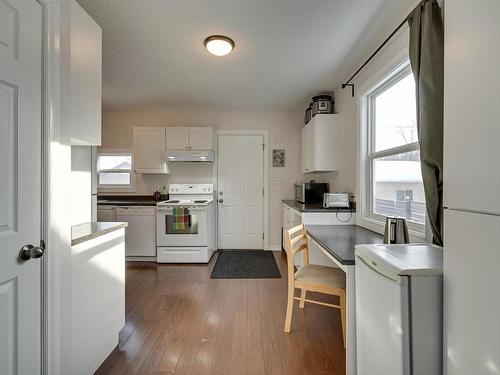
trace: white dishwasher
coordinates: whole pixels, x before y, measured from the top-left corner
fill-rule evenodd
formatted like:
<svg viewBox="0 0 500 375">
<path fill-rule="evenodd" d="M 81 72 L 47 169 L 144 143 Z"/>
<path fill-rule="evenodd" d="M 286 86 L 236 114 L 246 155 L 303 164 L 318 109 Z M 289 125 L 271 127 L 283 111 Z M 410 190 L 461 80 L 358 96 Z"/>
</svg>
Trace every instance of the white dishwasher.
<svg viewBox="0 0 500 375">
<path fill-rule="evenodd" d="M 155 215 L 156 213 L 155 207 L 149 206 L 118 206 L 116 209 L 116 221 L 121 222 L 129 222 L 125 232 L 125 253 L 127 257 L 156 257 Z M 151 260 L 146 258 L 145 260 Z"/>
</svg>

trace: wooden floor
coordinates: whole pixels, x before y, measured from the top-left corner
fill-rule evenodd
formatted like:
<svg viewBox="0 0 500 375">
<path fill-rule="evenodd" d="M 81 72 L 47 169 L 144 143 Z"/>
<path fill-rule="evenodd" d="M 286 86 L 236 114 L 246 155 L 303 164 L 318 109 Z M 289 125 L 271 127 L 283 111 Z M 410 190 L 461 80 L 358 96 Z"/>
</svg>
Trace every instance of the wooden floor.
<svg viewBox="0 0 500 375">
<path fill-rule="evenodd" d="M 282 277 L 278 279 L 210 279 L 210 274 L 215 262 L 217 253 L 208 265 L 158 265 L 154 263 L 131 262 L 127 264 L 126 281 L 126 325 L 120 335 L 120 343 L 98 370 L 97 374 L 320 374 L 345 374 L 345 353 L 342 342 L 339 310 L 308 304 L 303 311 L 295 305 L 291 334 L 283 333 L 286 305 L 286 257 L 280 252 L 274 252 Z M 323 297 L 325 301 L 336 301 L 334 297 Z"/>
</svg>

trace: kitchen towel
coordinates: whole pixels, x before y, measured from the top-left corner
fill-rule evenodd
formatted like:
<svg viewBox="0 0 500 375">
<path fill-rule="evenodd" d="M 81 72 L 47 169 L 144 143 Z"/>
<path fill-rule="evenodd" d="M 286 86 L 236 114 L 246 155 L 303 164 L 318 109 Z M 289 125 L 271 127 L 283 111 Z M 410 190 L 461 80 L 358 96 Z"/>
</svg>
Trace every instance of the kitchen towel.
<svg viewBox="0 0 500 375">
<path fill-rule="evenodd" d="M 174 218 L 173 227 L 174 230 L 184 230 L 188 228 L 189 226 L 189 208 L 175 207 L 173 209 L 173 214 Z"/>
</svg>

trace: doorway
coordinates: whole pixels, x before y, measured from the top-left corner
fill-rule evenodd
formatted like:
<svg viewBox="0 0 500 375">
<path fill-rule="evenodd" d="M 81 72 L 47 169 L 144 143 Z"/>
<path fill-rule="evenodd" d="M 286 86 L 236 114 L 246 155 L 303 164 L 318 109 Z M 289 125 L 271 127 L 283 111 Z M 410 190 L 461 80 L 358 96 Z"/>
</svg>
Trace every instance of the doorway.
<svg viewBox="0 0 500 375">
<path fill-rule="evenodd" d="M 219 131 L 217 138 L 217 194 L 218 216 L 218 249 L 264 249 L 267 238 L 267 151 L 266 143 L 267 139 L 267 132 L 229 132 Z"/>
</svg>

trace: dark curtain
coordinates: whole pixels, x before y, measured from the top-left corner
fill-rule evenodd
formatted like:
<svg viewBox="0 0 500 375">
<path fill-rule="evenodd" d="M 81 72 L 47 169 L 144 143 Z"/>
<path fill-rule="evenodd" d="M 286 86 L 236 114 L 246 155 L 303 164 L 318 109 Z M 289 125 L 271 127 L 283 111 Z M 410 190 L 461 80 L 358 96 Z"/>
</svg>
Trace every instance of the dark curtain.
<svg viewBox="0 0 500 375">
<path fill-rule="evenodd" d="M 444 61 L 443 24 L 441 10 L 436 0 L 422 1 L 409 15 L 408 20 L 410 30 L 409 53 L 411 66 L 416 84 L 417 112 L 417 121 L 422 173 L 425 193 L 427 212 L 433 234 L 433 243 L 443 246 L 443 89 Z"/>
</svg>

